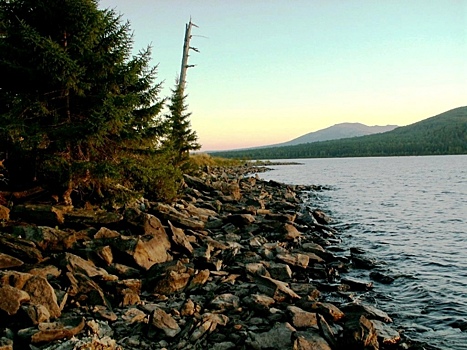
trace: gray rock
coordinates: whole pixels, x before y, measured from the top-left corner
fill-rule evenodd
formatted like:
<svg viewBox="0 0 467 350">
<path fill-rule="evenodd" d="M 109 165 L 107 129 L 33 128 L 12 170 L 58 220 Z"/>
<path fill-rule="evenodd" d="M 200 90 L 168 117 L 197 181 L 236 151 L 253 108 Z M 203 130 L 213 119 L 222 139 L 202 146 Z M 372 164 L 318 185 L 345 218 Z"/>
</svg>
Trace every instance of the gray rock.
<svg viewBox="0 0 467 350">
<path fill-rule="evenodd" d="M 150 327 L 149 336 L 154 337 L 158 332 L 154 330 L 162 331 L 166 337 L 171 338 L 175 337 L 181 330 L 179 326 L 172 316 L 168 314 L 163 310 L 159 308 L 156 308 L 151 315 L 149 323 Z"/>
<path fill-rule="evenodd" d="M 291 336 L 297 330 L 287 323 L 277 323 L 267 332 L 257 334 L 255 333 L 250 333 L 251 339 L 245 342 L 254 349 L 260 350 L 261 349 L 266 349 L 270 350 L 275 349 L 279 350 L 288 349 L 292 348 L 292 341 Z"/>
<path fill-rule="evenodd" d="M 217 296 L 210 302 L 211 306 L 215 308 L 217 310 L 222 310 L 220 311 L 227 310 L 236 309 L 239 307 L 240 301 L 239 297 L 230 293 L 225 293 L 227 294 L 222 294 Z"/>
</svg>

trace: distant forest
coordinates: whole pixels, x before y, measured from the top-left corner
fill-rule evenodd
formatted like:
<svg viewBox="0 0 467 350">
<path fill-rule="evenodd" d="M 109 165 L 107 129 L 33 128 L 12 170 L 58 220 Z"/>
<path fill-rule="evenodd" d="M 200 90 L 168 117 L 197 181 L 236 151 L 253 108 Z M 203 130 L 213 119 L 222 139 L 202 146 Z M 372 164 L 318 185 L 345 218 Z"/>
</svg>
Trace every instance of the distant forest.
<svg viewBox="0 0 467 350">
<path fill-rule="evenodd" d="M 278 159 L 311 158 L 354 157 L 397 156 L 432 155 L 467 154 L 467 107 L 460 107 L 404 127 L 400 127 L 388 132 L 365 136 L 319 142 L 308 143 L 291 146 L 276 147 L 256 149 L 248 149 L 232 151 L 211 152 L 212 155 L 228 158 L 253 159 Z"/>
</svg>

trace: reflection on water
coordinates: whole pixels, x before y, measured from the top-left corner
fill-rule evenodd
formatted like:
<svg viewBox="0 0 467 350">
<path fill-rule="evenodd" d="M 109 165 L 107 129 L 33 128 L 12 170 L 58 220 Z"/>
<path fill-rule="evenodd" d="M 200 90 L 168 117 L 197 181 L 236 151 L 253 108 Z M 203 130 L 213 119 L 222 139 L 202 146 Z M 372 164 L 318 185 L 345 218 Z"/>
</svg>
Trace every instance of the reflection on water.
<svg viewBox="0 0 467 350">
<path fill-rule="evenodd" d="M 398 277 L 392 285 L 382 285 L 377 283 L 373 295 L 368 295 L 384 310 L 394 316 L 397 325 L 412 339 L 424 341 L 443 349 L 467 349 L 467 156 L 431 156 L 423 157 L 355 158 L 333 159 L 315 159 L 293 160 L 304 164 L 297 165 L 274 166 L 272 171 L 261 174 L 262 178 L 293 184 L 314 184 L 327 186 L 331 189 L 310 195 L 310 206 L 324 209 L 338 221 L 337 225 L 346 245 L 363 247 L 368 253 L 384 262 L 383 268 L 392 276 Z M 369 279 L 368 271 L 352 271 L 357 277 Z"/>
</svg>

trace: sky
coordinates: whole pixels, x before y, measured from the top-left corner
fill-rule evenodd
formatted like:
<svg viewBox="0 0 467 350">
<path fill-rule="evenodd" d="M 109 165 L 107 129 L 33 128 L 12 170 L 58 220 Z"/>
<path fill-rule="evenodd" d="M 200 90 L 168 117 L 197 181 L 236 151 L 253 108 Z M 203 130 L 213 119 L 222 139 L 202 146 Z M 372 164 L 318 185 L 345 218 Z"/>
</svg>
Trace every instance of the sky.
<svg viewBox="0 0 467 350">
<path fill-rule="evenodd" d="M 158 67 L 157 81 L 163 83 L 161 97 L 168 97 L 180 73 L 185 27 L 190 19 L 199 27 L 193 27 L 190 45 L 200 50 L 200 54 L 192 51 L 188 62 L 197 66 L 188 70 L 186 90 L 192 128 L 197 134 L 204 151 L 234 149 L 276 144 L 343 122 L 358 122 L 368 125 L 408 125 L 454 108 L 467 105 L 467 0 L 216 0 L 100 0 L 99 7 L 113 9 L 130 23 L 134 36 L 134 52 L 152 46 L 152 65 Z"/>
</svg>

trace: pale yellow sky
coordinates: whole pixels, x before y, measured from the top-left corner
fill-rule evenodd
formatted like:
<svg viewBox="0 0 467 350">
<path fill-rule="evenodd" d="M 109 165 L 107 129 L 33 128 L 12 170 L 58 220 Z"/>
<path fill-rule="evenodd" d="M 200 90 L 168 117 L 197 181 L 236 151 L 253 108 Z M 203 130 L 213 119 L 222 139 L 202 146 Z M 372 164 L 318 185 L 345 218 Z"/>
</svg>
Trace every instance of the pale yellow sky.
<svg viewBox="0 0 467 350">
<path fill-rule="evenodd" d="M 158 66 L 158 79 L 163 82 L 162 97 L 169 96 L 180 70 L 185 25 L 191 17 L 200 28 L 194 28 L 190 45 L 198 48 L 200 53 L 191 52 L 189 63 L 197 66 L 188 70 L 186 92 L 192 127 L 198 135 L 203 151 L 250 147 L 285 142 L 310 132 L 344 122 L 359 122 L 368 125 L 407 125 L 467 104 L 467 0 L 391 0 L 385 1 L 363 0 L 271 0 L 201 1 L 101 0 L 100 7 L 113 8 L 129 21 L 133 30 L 136 51 L 150 44 L 153 49 L 153 63 Z"/>
</svg>

